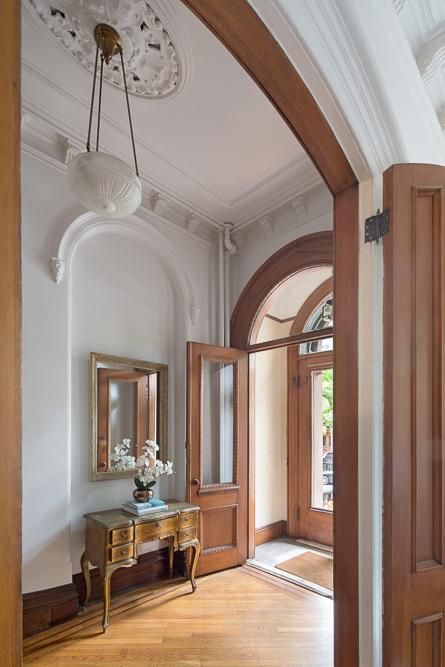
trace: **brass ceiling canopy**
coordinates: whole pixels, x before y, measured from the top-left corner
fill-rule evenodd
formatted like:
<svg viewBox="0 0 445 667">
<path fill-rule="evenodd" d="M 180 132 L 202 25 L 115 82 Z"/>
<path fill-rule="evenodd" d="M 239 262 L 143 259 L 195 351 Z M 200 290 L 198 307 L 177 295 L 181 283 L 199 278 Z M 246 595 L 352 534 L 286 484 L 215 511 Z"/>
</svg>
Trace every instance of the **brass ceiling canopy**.
<svg viewBox="0 0 445 667">
<path fill-rule="evenodd" d="M 121 52 L 122 48 L 122 42 L 119 33 L 112 27 L 103 23 L 101 23 L 95 26 L 94 37 L 97 45 L 103 56 L 105 63 L 108 64 L 114 56 Z"/>
</svg>

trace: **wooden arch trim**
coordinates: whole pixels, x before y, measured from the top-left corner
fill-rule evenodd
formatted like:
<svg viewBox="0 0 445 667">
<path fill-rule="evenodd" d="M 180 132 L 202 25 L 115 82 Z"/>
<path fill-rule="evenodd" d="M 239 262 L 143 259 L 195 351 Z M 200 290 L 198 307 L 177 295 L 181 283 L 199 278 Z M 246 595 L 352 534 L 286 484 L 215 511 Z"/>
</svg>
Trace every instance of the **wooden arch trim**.
<svg viewBox="0 0 445 667">
<path fill-rule="evenodd" d="M 341 146 L 313 96 L 282 48 L 251 6 L 246 0 L 182 0 L 218 38 L 239 62 L 261 89 L 296 136 L 324 180 L 333 195 L 338 194 L 357 183 L 357 179 L 347 159 Z"/>
<path fill-rule="evenodd" d="M 249 345 L 257 317 L 263 307 L 267 302 L 273 291 L 289 278 L 302 270 L 319 266 L 333 266 L 333 232 L 327 231 L 303 236 L 288 244 L 272 255 L 256 272 L 247 284 L 237 302 L 231 318 L 231 346 L 246 350 Z"/>
<path fill-rule="evenodd" d="M 326 280 L 322 283 L 313 291 L 302 305 L 296 315 L 289 334 L 292 335 L 302 332 L 307 321 L 314 311 L 326 297 L 333 293 L 333 278 L 331 277 Z"/>
</svg>

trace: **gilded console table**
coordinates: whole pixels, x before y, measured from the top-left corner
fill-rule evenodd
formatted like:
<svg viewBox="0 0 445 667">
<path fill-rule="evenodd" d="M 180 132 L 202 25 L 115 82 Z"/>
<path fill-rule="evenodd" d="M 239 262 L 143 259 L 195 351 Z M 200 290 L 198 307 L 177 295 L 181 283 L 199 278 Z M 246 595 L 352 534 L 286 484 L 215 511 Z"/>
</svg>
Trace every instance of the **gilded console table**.
<svg viewBox="0 0 445 667">
<path fill-rule="evenodd" d="M 131 567 L 137 563 L 139 544 L 151 541 L 165 539 L 169 540 L 169 572 L 171 577 L 173 570 L 173 557 L 176 550 L 183 551 L 189 547 L 193 549 L 190 571 L 190 579 L 193 593 L 196 589 L 195 573 L 200 551 L 200 544 L 196 536 L 199 507 L 174 501 L 168 503 L 169 510 L 149 514 L 143 517 L 137 517 L 118 509 L 109 510 L 86 514 L 86 547 L 81 559 L 81 566 L 85 582 L 86 594 L 84 606 L 87 606 L 91 591 L 89 564 L 99 567 L 103 587 L 104 609 L 102 626 L 104 633 L 109 623 L 110 591 L 110 580 L 113 572 L 122 567 Z"/>
</svg>

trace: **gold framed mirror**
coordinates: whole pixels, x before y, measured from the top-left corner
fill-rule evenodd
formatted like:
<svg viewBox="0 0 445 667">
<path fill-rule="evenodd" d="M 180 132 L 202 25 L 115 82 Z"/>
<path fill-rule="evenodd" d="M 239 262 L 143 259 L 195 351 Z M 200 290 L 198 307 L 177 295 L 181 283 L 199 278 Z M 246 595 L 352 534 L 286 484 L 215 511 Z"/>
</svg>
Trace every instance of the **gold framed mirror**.
<svg viewBox="0 0 445 667">
<path fill-rule="evenodd" d="M 130 441 L 128 454 L 136 458 L 142 454 L 145 441 L 150 440 L 157 442 L 160 448 L 158 457 L 163 460 L 167 458 L 168 442 L 168 365 L 143 361 L 91 352 L 90 356 L 91 366 L 91 431 L 90 454 L 90 480 L 96 481 L 135 476 L 134 470 L 117 470 L 113 468 L 112 454 L 116 445 L 122 443 L 125 438 Z"/>
</svg>

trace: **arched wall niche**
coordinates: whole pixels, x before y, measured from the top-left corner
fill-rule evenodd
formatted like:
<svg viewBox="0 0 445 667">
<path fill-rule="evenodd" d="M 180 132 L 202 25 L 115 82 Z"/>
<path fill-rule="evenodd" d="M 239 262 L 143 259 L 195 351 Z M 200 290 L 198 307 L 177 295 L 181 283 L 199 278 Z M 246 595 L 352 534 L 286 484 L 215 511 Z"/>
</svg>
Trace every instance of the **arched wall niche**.
<svg viewBox="0 0 445 667">
<path fill-rule="evenodd" d="M 89 387 L 89 352 L 96 351 L 167 363 L 169 367 L 169 458 L 175 461 L 175 477 L 161 481 L 160 490 L 165 497 L 183 497 L 185 481 L 185 449 L 174 444 L 185 440 L 185 407 L 183 399 L 185 388 L 185 344 L 191 333 L 191 325 L 196 322 L 198 312 L 190 279 L 174 247 L 153 225 L 137 216 L 131 216 L 122 220 L 112 220 L 87 212 L 75 219 L 67 228 L 60 241 L 56 258 L 51 258 L 50 265 L 53 280 L 66 292 L 68 344 L 66 364 L 67 394 L 70 398 L 68 412 L 70 416 L 67 434 L 68 482 L 71 492 L 68 496 L 68 515 L 70 519 L 70 545 L 73 573 L 79 571 L 80 555 L 83 548 L 83 514 L 103 505 L 110 506 L 125 500 L 129 492 L 128 480 L 114 480 L 103 483 L 89 482 L 88 470 L 89 431 L 85 425 L 89 423 L 84 400 L 78 401 L 79 392 Z M 128 262 L 132 244 L 136 253 L 145 247 L 148 262 L 156 261 L 157 267 L 148 284 L 141 285 L 138 300 L 144 306 L 143 290 L 147 289 L 147 302 L 151 297 L 148 293 L 158 281 L 158 288 L 165 298 L 166 306 L 163 319 L 157 326 L 166 332 L 161 347 L 165 348 L 163 358 L 151 357 L 150 352 L 132 353 L 133 348 L 115 347 L 117 336 L 100 336 L 97 344 L 87 344 L 84 339 L 85 334 L 78 334 L 79 319 L 85 308 L 79 306 L 79 290 L 88 291 L 88 281 L 96 272 L 89 269 L 96 257 L 100 262 L 102 245 L 105 253 L 112 247 Z M 83 252 L 91 252 L 90 261 L 75 265 Z M 147 349 L 153 348 L 149 331 L 147 331 Z M 122 239 L 118 246 L 113 241 L 113 236 Z M 103 297 L 113 300 L 111 283 L 110 294 Z M 97 318 L 93 317 L 93 329 L 97 324 Z M 87 293 L 84 300 L 92 304 Z M 81 272 L 86 269 L 88 279 Z M 110 276 L 109 268 L 104 276 Z M 170 287 L 171 297 L 166 293 Z M 54 264 L 59 271 L 54 272 Z M 92 244 L 96 248 L 90 251 Z"/>
<path fill-rule="evenodd" d="M 182 306 L 187 310 L 186 321 L 190 320 L 194 325 L 199 315 L 190 280 L 180 258 L 172 244 L 149 223 L 136 215 L 129 216 L 125 219 L 111 220 L 104 216 L 100 216 L 94 213 L 88 212 L 74 219 L 65 231 L 59 243 L 57 256 L 50 258 L 50 269 L 53 280 L 57 283 L 62 281 L 66 272 L 70 271 L 72 258 L 80 242 L 95 235 L 106 231 L 147 242 L 155 247 L 178 292 L 179 300 Z M 188 324 L 186 328 L 188 333 Z"/>
</svg>

